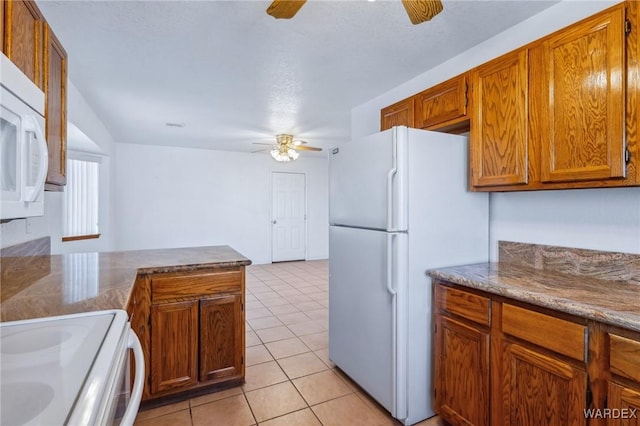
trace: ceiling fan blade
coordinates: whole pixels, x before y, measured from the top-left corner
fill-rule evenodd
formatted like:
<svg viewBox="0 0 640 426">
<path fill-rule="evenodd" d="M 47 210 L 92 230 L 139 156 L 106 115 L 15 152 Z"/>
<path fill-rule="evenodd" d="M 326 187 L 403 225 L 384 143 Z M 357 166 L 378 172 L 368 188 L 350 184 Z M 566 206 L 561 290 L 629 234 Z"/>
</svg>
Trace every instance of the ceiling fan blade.
<svg viewBox="0 0 640 426">
<path fill-rule="evenodd" d="M 267 9 L 267 13 L 277 19 L 289 19 L 293 17 L 299 10 L 304 4 L 307 0 L 274 0 Z"/>
<path fill-rule="evenodd" d="M 275 144 L 273 143 L 260 143 L 254 142 L 252 144 L 260 145 L 264 145 L 271 146 Z"/>
<path fill-rule="evenodd" d="M 270 149 L 268 148 L 263 148 L 265 149 L 254 150 L 256 151 L 251 151 L 251 153 L 255 153 L 267 151 Z"/>
<path fill-rule="evenodd" d="M 444 9 L 441 0 L 402 0 L 403 6 L 404 6 L 411 21 L 415 25 L 430 20 Z"/>
<path fill-rule="evenodd" d="M 298 145 L 293 147 L 295 150 L 299 150 L 314 151 L 322 151 L 322 148 L 315 147 L 309 146 L 302 146 Z"/>
</svg>

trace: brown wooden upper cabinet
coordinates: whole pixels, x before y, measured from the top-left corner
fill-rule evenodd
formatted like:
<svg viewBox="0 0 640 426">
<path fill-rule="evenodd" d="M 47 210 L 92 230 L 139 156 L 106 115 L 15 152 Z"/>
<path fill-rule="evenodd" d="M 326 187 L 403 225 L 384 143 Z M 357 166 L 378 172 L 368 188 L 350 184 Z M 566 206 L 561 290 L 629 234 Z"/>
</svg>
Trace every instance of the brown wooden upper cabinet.
<svg viewBox="0 0 640 426">
<path fill-rule="evenodd" d="M 34 1 L 30 0 L 18 0 L 0 2 L 0 32 L 3 53 L 39 87 L 45 92 L 46 139 L 49 153 L 49 162 L 45 190 L 62 191 L 66 182 L 67 95 L 66 91 L 67 79 L 67 53 L 46 22 Z"/>
<path fill-rule="evenodd" d="M 637 34 L 627 38 L 626 14 L 628 9 L 637 23 L 638 5 L 632 1 L 615 6 L 530 44 L 524 48 L 485 64 L 472 71 L 473 102 L 470 161 L 472 189 L 486 191 L 577 188 L 638 185 L 635 155 L 637 147 L 637 88 L 638 57 Z M 629 91 L 626 86 L 627 73 L 631 77 Z"/>
<path fill-rule="evenodd" d="M 67 56 L 66 52 L 48 25 L 44 23 L 44 86 L 46 97 L 46 137 L 49 155 L 49 163 L 46 184 L 46 190 L 62 191 L 66 181 L 66 153 L 67 119 L 66 115 L 67 105 L 66 87 L 67 81 Z"/>
<path fill-rule="evenodd" d="M 519 185 L 527 183 L 528 128 L 527 102 L 528 86 L 527 49 L 521 49 L 502 56 L 476 68 L 471 72 L 473 108 L 471 120 L 470 161 L 472 186 L 478 187 L 500 185 Z"/>
<path fill-rule="evenodd" d="M 3 17 L 3 53 L 39 87 L 43 88 L 42 71 L 42 26 L 44 19 L 34 1 L 26 0 L 20 1 L 2 1 Z"/>
<path fill-rule="evenodd" d="M 543 42 L 543 65 L 540 69 L 532 68 L 531 72 L 545 74 L 544 85 L 537 95 L 543 98 L 540 114 L 541 120 L 540 133 L 535 136 L 541 138 L 541 182 L 560 182 L 617 178 L 625 177 L 625 117 L 624 113 L 625 97 L 625 9 L 622 5 L 554 34 Z"/>
<path fill-rule="evenodd" d="M 0 51 L 5 52 L 5 1 L 3 0 L 4 1 L 0 1 Z"/>
<path fill-rule="evenodd" d="M 381 129 L 401 124 L 412 127 L 456 133 L 470 128 L 469 176 L 471 191 L 506 191 L 631 186 L 640 186 L 638 123 L 640 116 L 640 45 L 638 36 L 640 1 L 628 0 L 479 66 L 469 71 L 382 110 Z M 413 108 L 415 113 L 413 119 L 409 114 Z"/>
<path fill-rule="evenodd" d="M 403 125 L 409 127 L 414 127 L 414 97 L 410 97 L 382 109 L 381 112 L 381 132 L 395 126 Z"/>
<path fill-rule="evenodd" d="M 467 95 L 468 81 L 468 74 L 466 73 L 439 84 L 420 93 L 415 96 L 415 116 L 414 123 L 416 128 L 432 130 L 446 130 L 458 128 L 461 123 L 465 126 L 468 119 L 467 113 L 468 101 Z"/>
</svg>

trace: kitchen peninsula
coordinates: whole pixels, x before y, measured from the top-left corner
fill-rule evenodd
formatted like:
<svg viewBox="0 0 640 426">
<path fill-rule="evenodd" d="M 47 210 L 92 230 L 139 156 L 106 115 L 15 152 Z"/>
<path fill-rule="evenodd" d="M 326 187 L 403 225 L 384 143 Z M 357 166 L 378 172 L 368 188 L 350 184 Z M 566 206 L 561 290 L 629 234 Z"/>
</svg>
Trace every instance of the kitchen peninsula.
<svg viewBox="0 0 640 426">
<path fill-rule="evenodd" d="M 146 378 L 142 401 L 172 396 L 180 392 L 202 389 L 228 382 L 240 382 L 244 379 L 245 293 L 245 267 L 252 262 L 228 246 L 182 248 L 93 253 L 78 253 L 59 255 L 8 257 L 2 257 L 2 283 L 0 297 L 1 321 L 8 321 L 110 309 L 122 309 L 128 312 L 132 328 L 139 337 L 145 356 Z"/>
<path fill-rule="evenodd" d="M 464 421 L 474 425 L 503 424 L 507 425 L 532 424 L 545 418 L 547 424 L 605 424 L 604 410 L 616 410 L 617 415 L 640 416 L 640 255 L 615 253 L 518 243 L 499 242 L 499 262 L 438 269 L 430 272 L 434 280 L 435 352 L 435 410 L 446 420 L 454 424 Z"/>
</svg>

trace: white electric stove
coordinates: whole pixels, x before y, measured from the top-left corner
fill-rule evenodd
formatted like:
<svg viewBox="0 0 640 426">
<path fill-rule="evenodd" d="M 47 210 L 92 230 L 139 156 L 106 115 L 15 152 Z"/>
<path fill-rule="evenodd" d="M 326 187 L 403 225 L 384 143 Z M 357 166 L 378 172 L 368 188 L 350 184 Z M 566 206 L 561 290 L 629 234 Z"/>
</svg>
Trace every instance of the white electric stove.
<svg viewBox="0 0 640 426">
<path fill-rule="evenodd" d="M 134 332 L 130 328 L 126 312 L 119 309 L 28 320 L 0 323 L 0 425 L 132 425 L 138 410 L 143 386 L 144 361 L 140 344 Z M 136 370 L 133 390 L 129 393 L 129 349 L 133 349 L 136 360 Z"/>
</svg>

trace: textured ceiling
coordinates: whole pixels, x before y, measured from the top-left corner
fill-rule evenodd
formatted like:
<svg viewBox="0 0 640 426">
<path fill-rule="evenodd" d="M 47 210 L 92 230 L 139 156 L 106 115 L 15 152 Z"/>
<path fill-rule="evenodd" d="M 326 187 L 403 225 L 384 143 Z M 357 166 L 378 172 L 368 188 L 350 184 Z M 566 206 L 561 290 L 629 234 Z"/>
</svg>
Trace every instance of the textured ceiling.
<svg viewBox="0 0 640 426">
<path fill-rule="evenodd" d="M 69 54 L 69 77 L 104 123 L 117 142 L 197 147 L 224 150 L 251 151 L 257 149 L 253 142 L 271 142 L 276 133 L 291 133 L 313 145 L 327 148 L 349 138 L 350 112 L 352 108 L 412 78 L 553 4 L 546 1 L 444 1 L 444 11 L 431 21 L 417 26 L 411 25 L 400 1 L 319 1 L 310 0 L 292 20 L 276 20 L 265 13 L 269 1 L 38 1 L 39 7 Z M 167 127 L 167 123 L 184 123 L 184 127 Z"/>
</svg>

